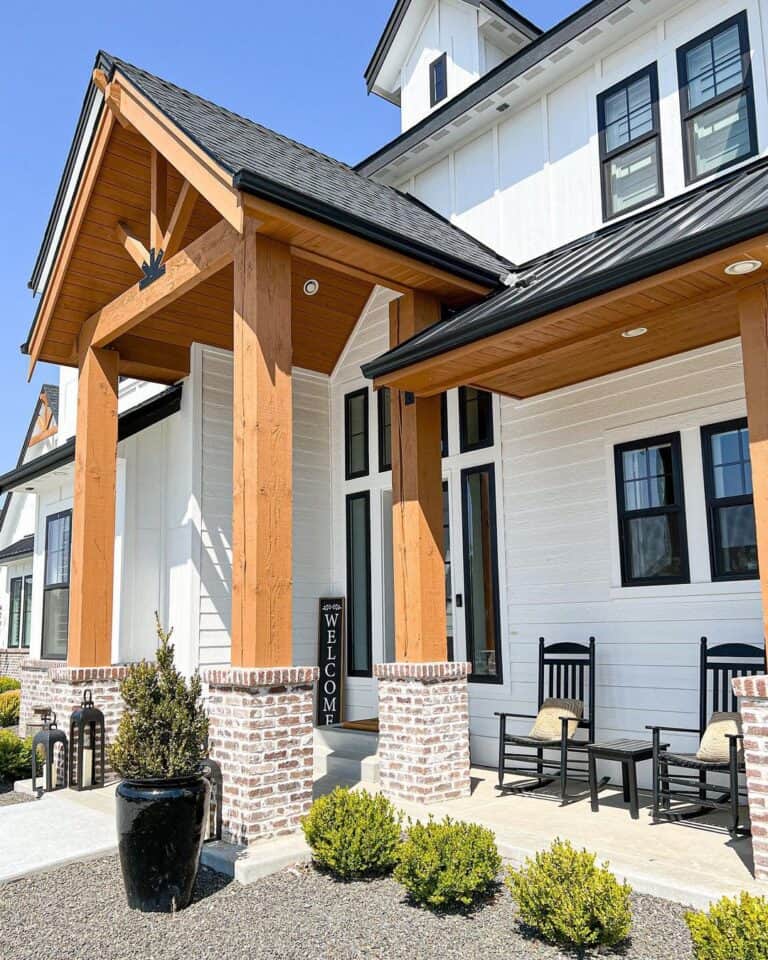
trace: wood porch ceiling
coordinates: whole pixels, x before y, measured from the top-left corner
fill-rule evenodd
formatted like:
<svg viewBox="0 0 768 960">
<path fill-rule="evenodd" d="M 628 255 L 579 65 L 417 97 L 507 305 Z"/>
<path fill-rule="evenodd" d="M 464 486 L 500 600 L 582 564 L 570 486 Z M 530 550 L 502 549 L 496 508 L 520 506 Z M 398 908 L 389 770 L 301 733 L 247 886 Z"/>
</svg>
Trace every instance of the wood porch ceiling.
<svg viewBox="0 0 768 960">
<path fill-rule="evenodd" d="M 509 329 L 489 337 L 379 377 L 375 385 L 393 387 L 428 396 L 459 385 L 469 385 L 524 399 L 739 336 L 738 292 L 768 280 L 768 265 L 744 278 L 726 276 L 725 267 L 739 260 L 755 259 L 768 264 L 768 234 L 688 264 Z M 639 327 L 648 329 L 644 336 L 625 338 L 621 334 Z"/>
</svg>

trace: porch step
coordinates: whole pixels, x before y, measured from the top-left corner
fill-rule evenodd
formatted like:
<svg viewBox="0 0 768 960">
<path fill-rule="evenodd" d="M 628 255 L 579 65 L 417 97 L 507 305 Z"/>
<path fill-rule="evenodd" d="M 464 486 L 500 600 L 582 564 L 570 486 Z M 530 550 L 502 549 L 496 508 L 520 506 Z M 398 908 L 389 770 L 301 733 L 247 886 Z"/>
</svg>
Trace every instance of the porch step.
<svg viewBox="0 0 768 960">
<path fill-rule="evenodd" d="M 360 782 L 376 785 L 379 779 L 378 738 L 377 734 L 364 731 L 344 729 L 340 727 L 315 728 L 314 735 L 314 774 L 316 780 L 326 777 L 345 783 L 355 783 Z"/>
</svg>

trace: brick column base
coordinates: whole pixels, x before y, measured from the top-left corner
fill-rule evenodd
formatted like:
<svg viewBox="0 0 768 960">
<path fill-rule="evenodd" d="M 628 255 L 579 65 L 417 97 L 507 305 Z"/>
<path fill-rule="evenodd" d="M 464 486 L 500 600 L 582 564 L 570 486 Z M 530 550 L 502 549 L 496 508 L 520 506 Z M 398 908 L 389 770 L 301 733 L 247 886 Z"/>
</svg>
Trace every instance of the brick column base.
<svg viewBox="0 0 768 960">
<path fill-rule="evenodd" d="M 223 840 L 233 843 L 249 844 L 259 840 L 295 832 L 311 806 L 313 783 L 313 688 L 320 672 L 315 666 L 265 669 L 216 668 L 203 671 L 203 681 L 209 685 L 208 709 L 210 720 L 210 756 L 221 765 L 223 777 Z"/>
<path fill-rule="evenodd" d="M 768 676 L 739 677 L 733 680 L 733 692 L 741 698 L 740 707 L 743 726 L 748 798 L 750 813 L 755 877 L 759 880 L 768 881 Z"/>
<path fill-rule="evenodd" d="M 418 801 L 427 804 L 468 796 L 470 791 L 469 719 L 467 678 L 472 667 L 469 663 L 415 663 L 378 664 L 373 672 L 379 681 L 379 741 L 380 785 L 383 792 L 393 798 Z"/>
<path fill-rule="evenodd" d="M 85 689 L 91 689 L 95 706 L 105 714 L 105 747 L 113 741 L 124 707 L 119 691 L 119 683 L 127 674 L 128 666 L 86 667 L 73 667 L 65 665 L 58 661 L 45 661 L 27 660 L 21 667 L 20 733 L 25 736 L 27 725 L 35 719 L 34 712 L 35 707 L 46 707 L 57 713 L 57 726 L 69 736 L 70 714 L 80 707 Z M 110 779 L 111 771 L 107 765 L 106 780 Z"/>
</svg>

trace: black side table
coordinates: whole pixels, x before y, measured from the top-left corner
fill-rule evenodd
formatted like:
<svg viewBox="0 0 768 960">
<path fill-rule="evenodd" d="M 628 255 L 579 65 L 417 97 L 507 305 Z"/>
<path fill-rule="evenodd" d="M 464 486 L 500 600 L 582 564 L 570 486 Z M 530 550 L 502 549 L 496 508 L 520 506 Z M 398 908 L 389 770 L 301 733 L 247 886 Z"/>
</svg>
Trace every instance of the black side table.
<svg viewBox="0 0 768 960">
<path fill-rule="evenodd" d="M 653 759 L 653 744 L 649 741 L 621 739 L 592 744 L 587 746 L 588 758 L 591 808 L 594 813 L 599 811 L 597 768 L 597 758 L 621 762 L 624 801 L 630 804 L 630 812 L 633 819 L 639 819 L 639 810 L 636 766 L 638 762 Z"/>
</svg>

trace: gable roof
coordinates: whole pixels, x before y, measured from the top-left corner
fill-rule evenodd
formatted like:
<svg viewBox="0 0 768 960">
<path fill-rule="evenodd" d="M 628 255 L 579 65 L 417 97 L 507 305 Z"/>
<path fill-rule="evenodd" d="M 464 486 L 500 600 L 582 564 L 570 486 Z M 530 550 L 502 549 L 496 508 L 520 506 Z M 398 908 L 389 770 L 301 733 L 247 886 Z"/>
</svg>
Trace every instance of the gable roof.
<svg viewBox="0 0 768 960">
<path fill-rule="evenodd" d="M 631 0 L 591 0 L 552 28 L 538 36 L 530 43 L 451 99 L 435 109 L 425 117 L 356 165 L 354 170 L 370 177 L 413 149 L 456 120 L 474 109 L 493 94 L 512 83 L 519 77 L 551 56 L 575 39 L 585 34 L 601 21 L 611 16 L 628 4 Z"/>
<path fill-rule="evenodd" d="M 5 563 L 31 555 L 34 551 L 34 545 L 35 535 L 31 534 L 11 544 L 2 550 L 0 550 L 0 563 Z"/>
<path fill-rule="evenodd" d="M 410 196 L 358 174 L 351 167 L 115 57 L 101 51 L 95 64 L 111 78 L 117 70 L 221 167 L 232 175 L 233 187 L 274 202 L 460 276 L 491 287 L 509 270 L 511 263 Z"/>
<path fill-rule="evenodd" d="M 397 0 L 364 74 L 368 92 L 372 92 L 382 66 L 401 27 L 413 0 Z M 542 30 L 502 0 L 465 0 L 475 7 L 482 7 L 517 30 L 524 36 L 531 40 L 541 36 Z"/>
<path fill-rule="evenodd" d="M 768 158 L 763 158 L 701 187 L 597 231 L 534 260 L 519 269 L 515 285 L 427 329 L 363 367 L 364 375 L 374 378 L 480 340 L 650 276 L 768 232 Z"/>
</svg>

